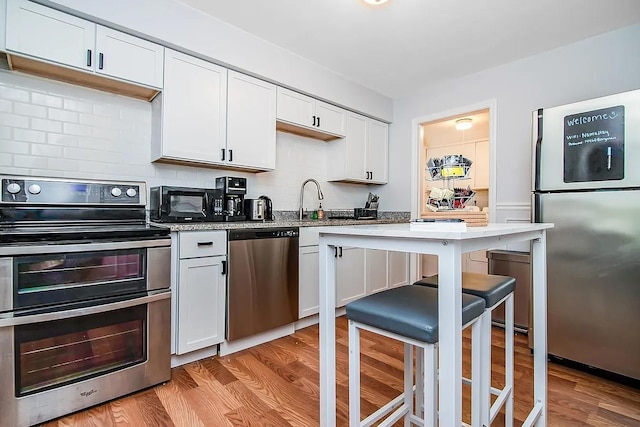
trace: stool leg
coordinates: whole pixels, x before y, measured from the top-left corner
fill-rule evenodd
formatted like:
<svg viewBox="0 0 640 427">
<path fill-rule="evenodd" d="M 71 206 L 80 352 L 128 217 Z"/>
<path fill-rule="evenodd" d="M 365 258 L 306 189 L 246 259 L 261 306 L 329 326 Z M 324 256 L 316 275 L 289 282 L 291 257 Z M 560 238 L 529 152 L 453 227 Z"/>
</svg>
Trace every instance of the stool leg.
<svg viewBox="0 0 640 427">
<path fill-rule="evenodd" d="M 491 373 L 492 369 L 491 356 L 491 310 L 487 308 L 481 316 L 480 339 L 480 369 L 479 373 L 480 381 L 480 418 L 482 426 L 490 426 L 491 392 Z M 475 370 L 473 374 L 475 378 Z"/>
<path fill-rule="evenodd" d="M 482 404 L 483 406 L 483 394 L 489 391 L 483 386 L 482 377 L 483 366 L 482 353 L 482 330 L 486 317 L 487 309 L 472 325 L 472 338 L 471 361 L 471 400 L 472 404 L 471 419 L 471 423 L 472 427 L 482 427 L 483 415 Z"/>
<path fill-rule="evenodd" d="M 409 412 L 404 418 L 404 427 L 411 427 L 411 416 L 414 412 L 413 385 L 413 345 L 404 342 L 404 405 L 409 408 Z"/>
<path fill-rule="evenodd" d="M 349 321 L 349 423 L 350 427 L 359 427 L 361 423 L 360 422 L 360 353 L 359 328 L 355 325 L 353 321 Z"/>
<path fill-rule="evenodd" d="M 512 293 L 507 298 L 505 302 L 505 379 L 505 385 L 510 391 L 506 401 L 505 420 L 505 427 L 513 427 L 514 383 L 514 298 Z"/>
<path fill-rule="evenodd" d="M 420 346 L 416 346 L 416 365 L 415 380 L 416 384 L 415 399 L 415 405 L 413 413 L 415 415 L 419 418 L 423 418 L 423 413 L 424 409 L 423 404 L 425 390 L 424 389 L 424 349 Z"/>
<path fill-rule="evenodd" d="M 424 383 L 423 394 L 424 422 L 424 427 L 435 427 L 438 425 L 437 416 L 437 374 L 436 351 L 436 346 L 432 344 L 426 344 L 423 350 L 423 379 Z"/>
</svg>

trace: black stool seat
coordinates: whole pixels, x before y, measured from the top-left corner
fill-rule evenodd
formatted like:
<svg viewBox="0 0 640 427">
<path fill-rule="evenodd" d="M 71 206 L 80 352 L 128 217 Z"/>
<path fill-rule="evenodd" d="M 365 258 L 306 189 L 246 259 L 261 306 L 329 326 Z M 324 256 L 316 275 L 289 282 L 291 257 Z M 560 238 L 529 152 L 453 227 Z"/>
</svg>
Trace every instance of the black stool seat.
<svg viewBox="0 0 640 427">
<path fill-rule="evenodd" d="M 492 307 L 515 290 L 515 278 L 506 276 L 462 272 L 462 291 L 467 294 L 474 295 L 484 299 L 487 307 Z M 423 279 L 414 283 L 414 285 L 420 285 L 433 288 L 437 288 L 438 284 L 438 275 L 434 275 Z"/>
<path fill-rule="evenodd" d="M 409 285 L 387 290 L 361 298 L 346 305 L 346 316 L 351 320 L 385 330 L 406 337 L 433 344 L 438 342 L 438 292 L 435 288 Z M 462 294 L 462 321 L 463 325 L 473 320 L 482 314 L 486 306 L 484 299 L 468 294 Z"/>
</svg>

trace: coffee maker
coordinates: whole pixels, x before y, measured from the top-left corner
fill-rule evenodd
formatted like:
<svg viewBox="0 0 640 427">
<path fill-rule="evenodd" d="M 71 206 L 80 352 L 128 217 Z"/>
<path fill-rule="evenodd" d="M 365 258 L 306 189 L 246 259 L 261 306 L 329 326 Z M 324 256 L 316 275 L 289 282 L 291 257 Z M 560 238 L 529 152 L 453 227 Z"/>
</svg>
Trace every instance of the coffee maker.
<svg viewBox="0 0 640 427">
<path fill-rule="evenodd" d="M 225 221 L 245 221 L 246 217 L 244 209 L 244 198 L 246 194 L 246 178 L 234 177 L 218 177 L 216 180 L 216 189 L 222 190 L 224 199 L 224 215 Z"/>
</svg>

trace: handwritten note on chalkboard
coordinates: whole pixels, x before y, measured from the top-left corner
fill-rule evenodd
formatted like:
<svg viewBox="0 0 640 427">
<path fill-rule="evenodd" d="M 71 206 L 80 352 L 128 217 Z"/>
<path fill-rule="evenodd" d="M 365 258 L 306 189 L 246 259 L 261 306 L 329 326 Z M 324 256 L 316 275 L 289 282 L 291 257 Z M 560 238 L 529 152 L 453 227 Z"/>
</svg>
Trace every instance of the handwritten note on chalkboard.
<svg viewBox="0 0 640 427">
<path fill-rule="evenodd" d="M 564 117 L 564 182 L 578 182 L 616 180 L 624 179 L 624 106 L 616 106 L 608 108 L 571 115 Z"/>
</svg>

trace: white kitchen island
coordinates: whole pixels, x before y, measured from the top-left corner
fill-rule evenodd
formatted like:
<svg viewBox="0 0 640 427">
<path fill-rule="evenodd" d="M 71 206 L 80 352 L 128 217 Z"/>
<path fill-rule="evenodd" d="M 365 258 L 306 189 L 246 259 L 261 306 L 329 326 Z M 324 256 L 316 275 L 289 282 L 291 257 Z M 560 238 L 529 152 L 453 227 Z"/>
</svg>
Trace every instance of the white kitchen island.
<svg viewBox="0 0 640 427">
<path fill-rule="evenodd" d="M 356 247 L 423 254 L 438 255 L 439 293 L 439 352 L 439 418 L 441 426 L 462 426 L 461 412 L 462 402 L 462 361 L 461 264 L 462 254 L 524 241 L 532 241 L 532 265 L 534 349 L 534 396 L 533 409 L 523 425 L 547 426 L 546 307 L 546 229 L 552 228 L 554 224 L 491 224 L 485 227 L 468 227 L 466 231 L 441 231 L 435 230 L 411 231 L 408 224 L 328 227 L 320 229 L 319 247 L 320 272 L 320 426 L 325 427 L 336 426 L 336 392 L 335 311 L 336 293 L 334 248 L 339 246 Z"/>
</svg>

